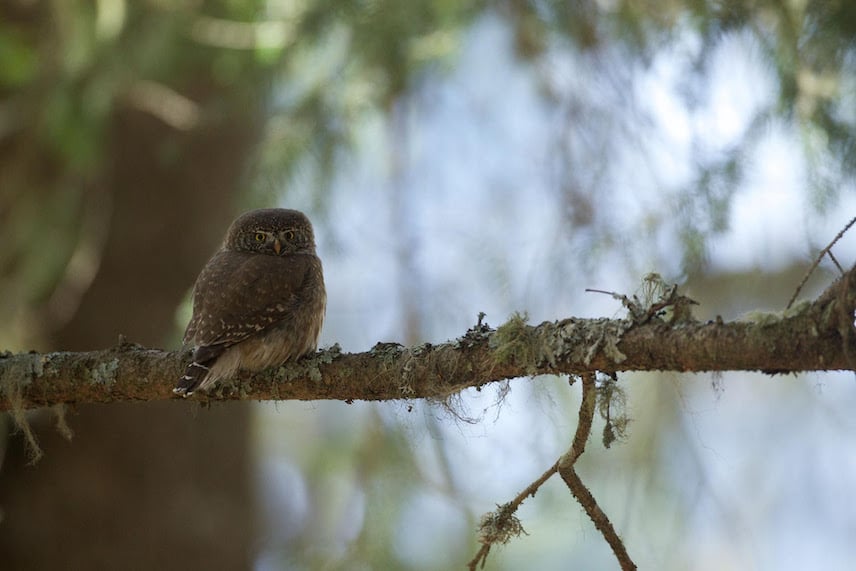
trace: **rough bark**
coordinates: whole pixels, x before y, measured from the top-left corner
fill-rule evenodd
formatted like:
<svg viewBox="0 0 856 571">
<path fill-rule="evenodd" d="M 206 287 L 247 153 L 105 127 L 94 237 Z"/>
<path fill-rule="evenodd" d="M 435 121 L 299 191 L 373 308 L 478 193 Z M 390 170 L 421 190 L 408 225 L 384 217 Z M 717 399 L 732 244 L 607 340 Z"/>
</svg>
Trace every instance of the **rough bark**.
<svg viewBox="0 0 856 571">
<path fill-rule="evenodd" d="M 456 340 L 438 345 L 425 344 L 409 348 L 382 342 L 366 353 L 342 354 L 336 346 L 298 362 L 253 375 L 247 373 L 199 398 L 215 400 L 253 399 L 258 400 L 310 399 L 373 400 L 444 397 L 464 389 L 510 378 L 546 374 L 578 374 L 594 371 L 610 372 L 656 370 L 695 372 L 736 370 L 775 373 L 854 368 L 853 309 L 856 305 L 856 290 L 853 270 L 838 280 L 813 303 L 803 303 L 787 313 L 756 315 L 753 321 L 724 322 L 717 320 L 703 323 L 687 318 L 667 320 L 660 313 L 676 303 L 653 303 L 645 310 L 631 311 L 632 318 L 621 320 L 571 318 L 530 327 L 519 316 L 495 330 L 481 323 Z M 149 349 L 121 342 L 110 349 L 84 353 L 8 354 L 0 360 L 0 381 L 4 394 L 0 408 L 29 408 L 65 403 L 175 400 L 171 389 L 189 360 L 187 354 Z"/>
</svg>

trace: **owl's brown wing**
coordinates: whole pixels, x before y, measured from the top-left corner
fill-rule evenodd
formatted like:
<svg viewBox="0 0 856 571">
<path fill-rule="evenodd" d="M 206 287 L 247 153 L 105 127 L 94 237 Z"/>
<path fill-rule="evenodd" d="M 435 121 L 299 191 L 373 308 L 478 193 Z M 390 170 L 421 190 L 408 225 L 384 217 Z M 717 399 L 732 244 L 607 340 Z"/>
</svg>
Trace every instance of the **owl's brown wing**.
<svg viewBox="0 0 856 571">
<path fill-rule="evenodd" d="M 240 252 L 220 251 L 208 262 L 197 280 L 193 297 L 193 315 L 184 336 L 184 345 L 228 347 L 289 318 L 300 303 L 302 290 L 313 263 L 318 261 L 314 256 L 297 254 L 283 257 Z"/>
</svg>

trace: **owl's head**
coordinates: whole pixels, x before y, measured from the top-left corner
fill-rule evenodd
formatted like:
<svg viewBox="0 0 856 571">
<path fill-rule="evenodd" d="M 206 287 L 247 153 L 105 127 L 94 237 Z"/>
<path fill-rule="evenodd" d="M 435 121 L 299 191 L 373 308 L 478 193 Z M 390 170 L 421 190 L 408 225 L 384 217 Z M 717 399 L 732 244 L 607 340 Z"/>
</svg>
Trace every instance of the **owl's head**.
<svg viewBox="0 0 856 571">
<path fill-rule="evenodd" d="M 256 252 L 272 255 L 283 255 L 293 253 L 314 253 L 315 249 L 313 229 L 308 218 L 299 211 L 287 209 L 261 209 L 245 213 L 235 220 L 228 230 L 224 244 L 225 249 L 235 251 Z"/>
</svg>

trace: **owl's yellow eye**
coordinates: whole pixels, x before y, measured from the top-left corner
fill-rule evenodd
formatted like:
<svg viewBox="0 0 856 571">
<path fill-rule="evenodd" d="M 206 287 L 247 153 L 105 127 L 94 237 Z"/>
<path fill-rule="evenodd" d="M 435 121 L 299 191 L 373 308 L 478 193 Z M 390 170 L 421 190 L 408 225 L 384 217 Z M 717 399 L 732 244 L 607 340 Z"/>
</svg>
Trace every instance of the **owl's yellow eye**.
<svg viewBox="0 0 856 571">
<path fill-rule="evenodd" d="M 266 238 L 266 237 L 265 233 L 261 232 L 256 232 L 254 238 L 256 242 L 264 242 Z"/>
<path fill-rule="evenodd" d="M 293 241 L 295 237 L 295 232 L 291 230 L 289 230 L 284 232 L 284 237 L 289 241 Z"/>
</svg>

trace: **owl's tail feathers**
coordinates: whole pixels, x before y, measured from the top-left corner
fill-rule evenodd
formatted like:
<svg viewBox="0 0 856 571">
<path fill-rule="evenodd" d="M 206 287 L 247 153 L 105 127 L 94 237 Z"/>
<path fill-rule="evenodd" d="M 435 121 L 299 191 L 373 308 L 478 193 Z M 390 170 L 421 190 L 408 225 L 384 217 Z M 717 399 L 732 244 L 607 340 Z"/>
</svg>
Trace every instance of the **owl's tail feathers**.
<svg viewBox="0 0 856 571">
<path fill-rule="evenodd" d="M 226 348 L 221 345 L 214 345 L 212 346 L 202 346 L 195 349 L 192 362 L 186 367 L 185 374 L 178 381 L 175 388 L 173 389 L 173 393 L 185 397 L 191 396 L 204 380 L 208 373 L 210 368 Z"/>
</svg>

